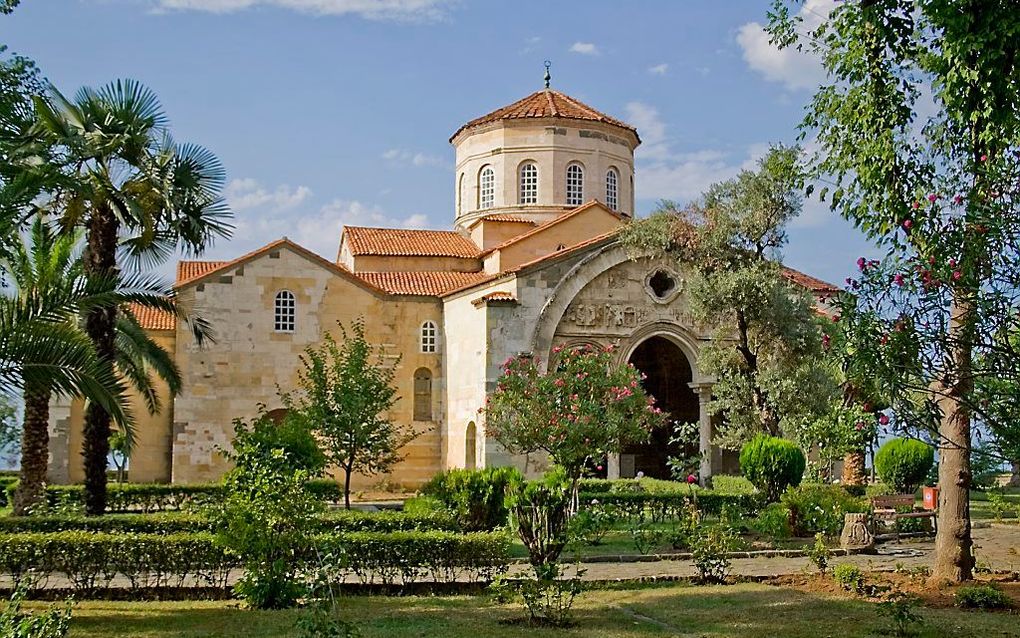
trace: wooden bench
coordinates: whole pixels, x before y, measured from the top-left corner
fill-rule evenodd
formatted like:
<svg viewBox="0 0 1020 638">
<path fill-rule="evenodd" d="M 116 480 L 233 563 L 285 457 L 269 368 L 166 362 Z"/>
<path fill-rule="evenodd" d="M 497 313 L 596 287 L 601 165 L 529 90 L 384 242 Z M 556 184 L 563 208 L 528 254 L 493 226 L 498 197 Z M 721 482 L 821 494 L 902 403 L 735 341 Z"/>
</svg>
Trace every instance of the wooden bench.
<svg viewBox="0 0 1020 638">
<path fill-rule="evenodd" d="M 904 518 L 930 518 L 933 531 L 937 531 L 937 520 L 935 511 L 925 510 L 916 510 L 914 494 L 897 494 L 895 495 L 884 495 L 872 497 L 872 505 L 874 520 L 891 521 L 896 530 L 896 520 Z M 896 534 L 898 540 L 899 534 L 897 529 Z M 900 511 L 909 508 L 910 511 Z"/>
</svg>

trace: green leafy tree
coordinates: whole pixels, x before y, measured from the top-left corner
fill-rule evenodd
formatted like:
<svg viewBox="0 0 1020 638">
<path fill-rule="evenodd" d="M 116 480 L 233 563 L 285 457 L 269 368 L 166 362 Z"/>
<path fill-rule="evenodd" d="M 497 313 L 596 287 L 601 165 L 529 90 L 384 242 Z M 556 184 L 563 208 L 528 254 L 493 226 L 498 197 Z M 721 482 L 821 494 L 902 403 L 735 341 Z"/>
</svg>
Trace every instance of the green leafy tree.
<svg viewBox="0 0 1020 638">
<path fill-rule="evenodd" d="M 801 182 L 797 148 L 775 147 L 759 163 L 757 170 L 742 171 L 736 178 L 711 186 L 700 202 L 685 208 L 665 201 L 650 218 L 633 223 L 623 233 L 623 242 L 638 253 L 670 256 L 688 274 L 685 292 L 696 319 L 712 332 L 713 339 L 702 347 L 699 365 L 704 373 L 716 376 L 710 412 L 726 415 L 719 439 L 734 450 L 757 433 L 797 436 L 805 426 L 827 412 L 836 385 L 821 360 L 822 335 L 815 318 L 812 299 L 786 278 L 779 260 L 787 239 L 786 226 L 802 210 L 797 188 Z"/>
<path fill-rule="evenodd" d="M 488 397 L 484 409 L 486 433 L 515 455 L 544 452 L 565 471 L 575 490 L 585 467 L 621 450 L 625 445 L 646 440 L 651 429 L 665 426 L 665 416 L 641 387 L 640 374 L 632 364 L 620 366 L 615 362 L 611 347 L 580 346 L 567 348 L 557 345 L 552 351 L 556 358 L 543 373 L 533 356 L 516 356 L 507 360 L 495 391 Z"/>
<path fill-rule="evenodd" d="M 301 359 L 303 369 L 299 370 L 300 393 L 294 397 L 285 397 L 285 405 L 311 423 L 321 441 L 328 460 L 343 472 L 345 508 L 350 509 L 351 476 L 356 472 L 370 475 L 387 472 L 402 459 L 400 449 L 417 437 L 418 433 L 393 421 L 388 414 L 399 399 L 393 381 L 399 358 L 395 361 L 388 357 L 382 347 L 377 349 L 366 339 L 364 320 L 358 319 L 348 328 L 338 322 L 342 340 L 338 342 L 328 333 L 324 333 L 320 345 L 307 348 Z"/>
<path fill-rule="evenodd" d="M 900 423 L 927 429 L 938 445 L 940 499 L 933 580 L 958 581 L 970 579 L 974 567 L 969 502 L 972 419 L 990 419 L 976 392 L 977 379 L 1015 374 L 1017 368 L 980 355 L 997 349 L 996 337 L 1017 325 L 1020 267 L 1018 197 L 1020 130 L 1020 14 L 1011 0 L 875 0 L 839 3 L 814 31 L 805 34 L 790 7 L 800 2 L 775 1 L 769 28 L 777 45 L 805 47 L 819 56 L 829 76 L 808 105 L 801 131 L 817 140 L 810 176 L 833 187 L 822 192 L 834 208 L 889 251 L 880 263 L 865 262 L 851 297 L 844 298 L 842 315 L 853 332 L 869 333 L 856 354 L 881 382 Z"/>
<path fill-rule="evenodd" d="M 227 497 L 217 518 L 217 540 L 242 560 L 244 573 L 235 586 L 236 593 L 254 607 L 261 609 L 275 609 L 293 606 L 306 589 L 298 578 L 299 569 L 312 544 L 314 521 L 323 506 L 306 487 L 311 474 L 303 466 L 309 461 L 298 449 L 280 444 L 282 440 L 267 431 L 276 425 L 262 415 L 250 425 L 240 420 L 234 422 L 235 434 L 231 450 L 222 452 L 234 465 L 224 478 Z"/>
<path fill-rule="evenodd" d="M 76 233 L 59 235 L 38 215 L 23 242 L 15 244 L 8 259 L 0 261 L 0 266 L 16 287 L 17 298 L 28 304 L 41 297 L 58 296 L 89 304 L 89 284 L 76 250 L 80 243 Z M 180 373 L 170 354 L 148 336 L 131 313 L 124 313 L 117 318 L 116 352 L 116 373 L 141 394 L 150 413 L 157 413 L 161 408 L 154 377 L 162 378 L 173 395 L 181 390 Z M 22 378 L 25 407 L 25 418 L 22 430 L 21 475 L 14 505 L 15 514 L 24 514 L 41 498 L 48 460 L 48 437 L 49 403 L 54 385 L 47 379 L 37 379 L 27 368 Z M 107 306 L 130 301 L 139 306 L 184 315 L 168 297 L 170 290 L 149 279 L 118 276 L 112 286 L 90 291 L 107 296 Z M 126 411 L 118 421 L 124 431 L 123 445 L 129 453 L 134 436 L 133 421 Z M 79 330 L 80 315 L 66 313 L 61 324 L 68 330 Z M 205 328 L 201 327 L 197 334 L 208 339 Z"/>
<path fill-rule="evenodd" d="M 216 238 L 230 235 L 229 212 L 221 196 L 226 174 L 215 156 L 199 146 L 175 143 L 169 136 L 167 119 L 156 96 L 142 85 L 127 79 L 97 89 L 83 88 L 70 100 L 52 88 L 49 100 L 35 97 L 34 146 L 45 149 L 47 162 L 60 169 L 56 187 L 46 204 L 65 229 L 85 228 L 86 246 L 83 259 L 86 276 L 112 276 L 118 269 L 117 257 L 119 249 L 145 263 L 167 258 L 178 247 L 192 253 L 201 253 Z M 86 410 L 83 452 L 85 467 L 86 511 L 94 515 L 103 513 L 106 505 L 106 474 L 111 416 L 104 406 L 91 402 Z M 94 344 L 100 363 L 111 371 L 116 362 L 117 306 L 92 308 L 85 318 L 85 330 Z"/>
</svg>

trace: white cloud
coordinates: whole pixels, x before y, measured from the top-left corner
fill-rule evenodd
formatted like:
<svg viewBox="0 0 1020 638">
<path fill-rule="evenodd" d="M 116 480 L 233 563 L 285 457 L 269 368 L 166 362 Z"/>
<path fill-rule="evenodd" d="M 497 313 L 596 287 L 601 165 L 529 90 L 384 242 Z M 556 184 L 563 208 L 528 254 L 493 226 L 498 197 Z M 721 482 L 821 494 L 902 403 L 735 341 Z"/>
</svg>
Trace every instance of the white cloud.
<svg viewBox="0 0 1020 638">
<path fill-rule="evenodd" d="M 626 121 L 637 129 L 642 139 L 642 144 L 638 148 L 636 154 L 639 159 L 665 159 L 669 152 L 665 135 L 666 127 L 655 107 L 638 101 L 634 101 L 625 104 Z"/>
<path fill-rule="evenodd" d="M 592 56 L 600 54 L 598 47 L 594 43 L 577 41 L 570 47 L 569 51 L 575 53 Z"/>
<path fill-rule="evenodd" d="M 669 67 L 669 63 L 660 63 L 662 64 L 655 65 L 648 68 L 648 71 L 650 74 L 663 76 L 667 74 Z"/>
<path fill-rule="evenodd" d="M 225 190 L 225 196 L 227 203 L 233 211 L 237 212 L 267 205 L 273 212 L 277 212 L 294 208 L 304 202 L 311 194 L 311 190 L 305 186 L 299 186 L 292 188 L 288 185 L 279 185 L 273 191 L 269 191 L 253 178 L 231 179 Z"/>
<path fill-rule="evenodd" d="M 382 158 L 388 161 L 396 163 L 407 164 L 417 167 L 428 167 L 453 168 L 448 160 L 442 157 L 428 154 L 420 152 L 416 152 L 405 149 L 395 149 L 386 150 L 382 155 Z"/>
<path fill-rule="evenodd" d="M 751 22 L 740 27 L 737 34 L 737 42 L 743 51 L 744 60 L 752 69 L 760 73 L 769 81 L 780 83 L 790 90 L 796 90 L 816 87 L 825 77 L 825 72 L 819 59 L 807 50 L 799 51 L 791 46 L 780 50 L 769 42 L 769 35 L 765 31 L 763 25 L 757 22 Z M 803 20 L 797 30 L 804 34 L 815 29 L 822 21 L 837 5 L 837 0 L 807 0 L 797 16 Z"/>
<path fill-rule="evenodd" d="M 287 9 L 306 14 L 338 16 L 352 15 L 373 20 L 434 20 L 442 18 L 450 7 L 459 0 L 155 0 L 157 9 L 162 11 L 179 10 L 203 11 L 213 13 L 229 13 L 254 8 L 267 7 Z"/>
</svg>

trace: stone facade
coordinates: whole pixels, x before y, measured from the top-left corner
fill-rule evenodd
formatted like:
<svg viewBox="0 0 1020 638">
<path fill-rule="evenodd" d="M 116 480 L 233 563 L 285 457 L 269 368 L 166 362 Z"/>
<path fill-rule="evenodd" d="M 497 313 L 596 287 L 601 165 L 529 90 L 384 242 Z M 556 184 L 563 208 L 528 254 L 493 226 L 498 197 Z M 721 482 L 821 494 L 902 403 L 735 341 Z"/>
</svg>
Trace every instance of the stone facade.
<svg viewBox="0 0 1020 638">
<path fill-rule="evenodd" d="M 284 238 L 229 262 L 181 262 L 176 287 L 179 302 L 211 322 L 216 340 L 199 346 L 184 325 L 146 326 L 175 357 L 184 377 L 184 391 L 154 416 L 137 407 L 139 443 L 130 462 L 130 481 L 200 482 L 218 480 L 229 467 L 219 451 L 229 447 L 233 420 L 253 418 L 262 404 L 268 411 L 282 409 L 278 391 L 294 391 L 302 351 L 319 343 L 324 332 L 338 336 L 338 325 L 364 318 L 367 338 L 394 358 L 399 401 L 390 417 L 423 433 L 404 449 L 405 457 L 389 477 L 356 476 L 355 488 L 368 487 L 383 478 L 413 489 L 444 468 L 516 464 L 531 474 L 543 470 L 545 458 L 513 458 L 487 437 L 480 408 L 496 384 L 506 358 L 528 352 L 547 365 L 556 344 L 615 345 L 620 365 L 632 363 L 648 373 L 647 388 L 680 419 L 698 423 L 698 437 L 681 445 L 703 453 L 702 478 L 732 468 L 733 460 L 712 446 L 713 423 L 706 410 L 712 383 L 698 368 L 698 353 L 708 337 L 694 323 L 685 297 L 683 268 L 666 261 L 631 256 L 617 243 L 616 234 L 633 215 L 633 153 L 640 140 L 632 128 L 555 91 L 541 91 L 465 125 L 451 139 L 457 154 L 455 176 L 458 192 L 454 232 L 344 227 L 334 263 Z M 81 403 L 55 404 L 51 414 L 51 481 L 81 481 Z M 607 463 L 610 476 L 633 476 L 637 471 L 662 472 L 668 431 L 649 446 L 631 448 Z M 583 205 L 567 204 L 567 166 L 583 165 Z M 534 201 L 521 204 L 520 163 L 535 163 Z M 478 206 L 478 174 L 487 165 L 494 171 L 493 197 L 486 207 Z M 282 294 L 293 300 L 293 328 L 278 323 L 277 297 Z M 834 288 L 792 270 L 791 278 L 821 294 Z M 612 169 L 618 178 L 611 193 L 605 176 Z"/>
</svg>

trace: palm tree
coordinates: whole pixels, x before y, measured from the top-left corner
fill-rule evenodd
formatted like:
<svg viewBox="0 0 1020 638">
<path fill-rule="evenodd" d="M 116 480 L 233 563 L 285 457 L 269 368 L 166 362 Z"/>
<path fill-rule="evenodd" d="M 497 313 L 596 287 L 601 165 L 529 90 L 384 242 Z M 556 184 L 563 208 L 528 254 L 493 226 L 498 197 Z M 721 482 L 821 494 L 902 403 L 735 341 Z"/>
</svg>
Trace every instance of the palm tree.
<svg viewBox="0 0 1020 638">
<path fill-rule="evenodd" d="M 35 219 L 26 242 L 16 246 L 11 256 L 3 262 L 5 272 L 11 276 L 17 288 L 19 298 L 44 297 L 55 294 L 70 295 L 85 278 L 82 263 L 76 254 L 81 233 L 57 234 L 39 216 Z M 166 382 L 172 394 L 180 391 L 181 381 L 179 371 L 168 353 L 148 337 L 132 314 L 124 313 L 118 316 L 116 343 L 116 373 L 142 394 L 149 412 L 156 413 L 161 408 L 150 371 Z M 25 403 L 25 414 L 22 441 L 21 475 L 14 505 L 15 514 L 25 514 L 41 497 L 47 469 L 49 404 L 53 387 L 47 380 L 25 375 L 22 380 Z M 174 307 L 167 298 L 168 289 L 135 279 L 130 289 L 118 283 L 108 294 L 109 306 L 128 298 L 138 305 L 160 309 Z M 123 427 L 129 446 L 133 436 L 130 414 L 122 414 L 117 420 Z M 68 313 L 60 323 L 74 327 L 78 325 L 78 317 Z M 89 299 L 80 299 L 87 304 Z"/>
<path fill-rule="evenodd" d="M 83 88 L 70 101 L 53 88 L 51 100 L 35 99 L 36 131 L 63 169 L 59 187 L 54 193 L 51 209 L 59 212 L 59 222 L 65 229 L 85 228 L 84 270 L 87 276 L 109 276 L 117 271 L 118 248 L 123 246 L 132 256 L 153 259 L 167 258 L 178 247 L 198 255 L 218 237 L 230 236 L 229 211 L 222 196 L 226 173 L 215 156 L 199 146 L 174 144 L 168 133 L 167 121 L 157 97 L 140 83 L 129 80 L 115 82 L 99 89 Z M 100 515 L 106 506 L 106 475 L 111 415 L 101 404 L 91 403 L 86 411 L 83 452 L 85 465 L 86 513 Z M 93 342 L 101 364 L 112 370 L 116 360 L 117 307 L 94 307 L 85 318 L 85 330 Z"/>
</svg>

